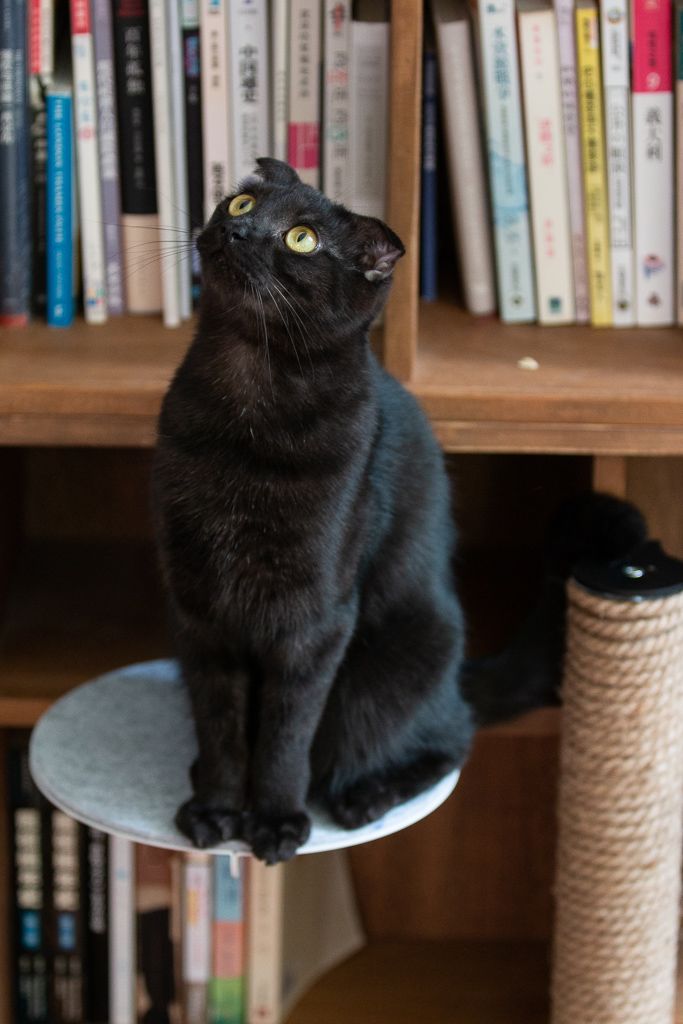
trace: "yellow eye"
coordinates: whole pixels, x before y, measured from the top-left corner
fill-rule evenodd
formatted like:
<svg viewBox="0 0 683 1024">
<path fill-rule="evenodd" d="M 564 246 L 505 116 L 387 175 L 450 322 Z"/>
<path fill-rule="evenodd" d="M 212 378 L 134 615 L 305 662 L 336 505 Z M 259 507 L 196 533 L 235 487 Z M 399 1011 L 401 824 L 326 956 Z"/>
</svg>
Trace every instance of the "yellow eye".
<svg viewBox="0 0 683 1024">
<path fill-rule="evenodd" d="M 318 237 L 316 233 L 312 228 L 303 225 L 299 225 L 290 229 L 285 236 L 285 244 L 293 251 L 299 254 L 310 254 L 317 248 L 318 242 Z"/>
<path fill-rule="evenodd" d="M 228 209 L 229 214 L 233 216 L 239 216 L 250 212 L 256 204 L 256 200 L 252 195 L 246 194 L 239 194 L 231 200 Z"/>
</svg>

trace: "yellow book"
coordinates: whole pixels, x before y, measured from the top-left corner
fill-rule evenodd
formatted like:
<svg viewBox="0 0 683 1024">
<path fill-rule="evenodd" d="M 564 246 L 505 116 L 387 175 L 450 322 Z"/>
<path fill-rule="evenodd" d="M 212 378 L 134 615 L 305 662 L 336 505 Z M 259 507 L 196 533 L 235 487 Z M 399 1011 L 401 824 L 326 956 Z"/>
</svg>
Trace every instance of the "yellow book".
<svg viewBox="0 0 683 1024">
<path fill-rule="evenodd" d="M 582 161 L 584 184 L 587 262 L 589 282 L 591 323 L 596 326 L 607 326 L 612 322 L 609 216 L 603 122 L 598 9 L 594 0 L 578 0 L 576 8 L 577 78 L 579 103 Z"/>
</svg>

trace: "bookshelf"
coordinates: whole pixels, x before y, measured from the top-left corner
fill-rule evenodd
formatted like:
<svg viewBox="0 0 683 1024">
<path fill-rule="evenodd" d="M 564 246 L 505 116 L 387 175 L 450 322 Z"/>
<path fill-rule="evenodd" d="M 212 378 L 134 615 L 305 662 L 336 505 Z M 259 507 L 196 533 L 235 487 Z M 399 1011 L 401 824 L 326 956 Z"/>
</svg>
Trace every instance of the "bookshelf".
<svg viewBox="0 0 683 1024">
<path fill-rule="evenodd" d="M 461 461 L 479 457 L 488 472 L 485 484 L 465 480 L 459 502 L 464 513 L 489 499 L 502 477 L 505 458 L 556 459 L 569 490 L 588 479 L 640 502 L 669 549 L 683 554 L 683 471 L 683 342 L 677 330 L 508 327 L 496 319 L 474 320 L 447 298 L 425 305 L 418 300 L 420 118 L 422 5 L 412 0 L 392 0 L 392 66 L 388 220 L 406 244 L 386 317 L 383 341 L 384 362 L 423 402 L 445 451 Z M 458 1024 L 547 1021 L 546 987 L 554 832 L 553 806 L 560 713 L 551 709 L 482 734 L 452 800 L 432 818 L 404 834 L 353 852 L 352 865 L 371 947 L 315 986 L 293 1013 L 289 1024 L 398 1023 L 410 1019 Z M 23 533 L 31 453 L 78 449 L 92 453 L 67 479 L 88 488 L 101 455 L 119 450 L 118 469 L 110 474 L 123 502 L 130 484 L 125 468 L 151 449 L 161 397 L 189 341 L 190 327 L 165 331 L 159 318 L 121 318 L 91 329 L 80 322 L 60 333 L 39 324 L 0 334 L 0 668 L 0 728 L 31 725 L 49 703 L 76 683 L 122 663 L 167 654 L 163 615 L 147 524 L 129 538 L 103 527 L 88 539 Z M 505 574 L 512 583 L 526 573 L 527 551 L 502 552 L 494 535 L 492 549 L 472 573 L 488 581 Z M 493 636 L 505 611 L 487 595 L 472 605 L 476 629 Z M 58 504 L 59 464 L 32 486 L 48 513 Z M 9 1020 L 7 935 L 0 928 L 0 1020 Z M 542 462 L 517 490 L 534 501 L 549 462 Z M 7 874 L 5 851 L 0 849 L 0 913 L 7 905 Z M 533 355 L 540 369 L 520 370 L 518 359 Z M 515 603 L 515 586 L 509 585 L 500 599 L 508 607 Z"/>
</svg>

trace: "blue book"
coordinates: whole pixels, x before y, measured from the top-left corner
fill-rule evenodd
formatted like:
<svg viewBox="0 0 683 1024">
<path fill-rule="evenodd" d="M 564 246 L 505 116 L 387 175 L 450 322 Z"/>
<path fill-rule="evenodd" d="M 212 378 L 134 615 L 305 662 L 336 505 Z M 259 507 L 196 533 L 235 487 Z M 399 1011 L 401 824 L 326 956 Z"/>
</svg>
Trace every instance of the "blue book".
<svg viewBox="0 0 683 1024">
<path fill-rule="evenodd" d="M 435 47 L 428 43 L 424 52 L 423 75 L 422 165 L 421 186 L 421 232 L 420 293 L 423 300 L 432 301 L 437 298 L 438 247 L 437 212 L 437 61 Z"/>
<path fill-rule="evenodd" d="M 536 319 L 536 306 L 533 261 L 517 45 L 514 0 L 487 0 L 478 7 L 483 88 L 494 232 L 499 302 L 502 320 L 509 322 L 526 322 Z"/>
<path fill-rule="evenodd" d="M 0 90 L 0 229 L 0 326 L 25 325 L 29 315 L 31 276 L 31 234 L 29 156 L 30 149 L 27 62 L 27 13 L 26 0 L 0 0 L 0 52 L 2 56 L 2 86 Z"/>
<path fill-rule="evenodd" d="M 70 86 L 54 86 L 49 89 L 47 95 L 47 135 L 48 145 L 47 168 L 47 323 L 53 326 L 66 327 L 73 323 L 74 311 L 73 178 L 73 100 Z"/>
</svg>

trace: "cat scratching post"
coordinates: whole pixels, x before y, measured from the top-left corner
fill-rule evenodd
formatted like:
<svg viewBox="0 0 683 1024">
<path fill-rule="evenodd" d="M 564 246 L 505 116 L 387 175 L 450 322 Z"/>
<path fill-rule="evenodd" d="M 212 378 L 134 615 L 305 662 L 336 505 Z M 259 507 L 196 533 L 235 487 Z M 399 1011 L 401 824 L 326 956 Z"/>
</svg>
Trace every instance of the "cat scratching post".
<svg viewBox="0 0 683 1024">
<path fill-rule="evenodd" d="M 620 565 L 606 569 L 584 568 L 569 585 L 568 636 L 564 686 L 553 980 L 553 1024 L 672 1024 L 674 1008 L 679 909 L 683 778 L 683 564 L 665 557 L 657 545 L 649 543 Z"/>
</svg>

